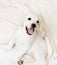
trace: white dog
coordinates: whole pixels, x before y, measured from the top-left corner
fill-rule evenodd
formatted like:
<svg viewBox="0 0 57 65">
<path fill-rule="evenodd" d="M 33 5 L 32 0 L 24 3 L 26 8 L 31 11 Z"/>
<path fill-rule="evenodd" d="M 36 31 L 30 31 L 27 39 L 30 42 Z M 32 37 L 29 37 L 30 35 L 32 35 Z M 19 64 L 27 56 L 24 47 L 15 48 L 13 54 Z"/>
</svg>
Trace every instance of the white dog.
<svg viewBox="0 0 57 65">
<path fill-rule="evenodd" d="M 40 26 L 40 23 L 38 17 L 34 14 L 30 12 L 27 12 L 29 13 L 25 12 L 28 13 L 26 15 L 24 18 L 25 18 L 24 21 L 24 25 L 19 27 L 13 35 L 10 40 L 9 44 L 7 45 L 6 46 L 6 50 L 7 48 L 6 52 L 0 52 L 2 53 L 1 55 L 3 56 L 2 57 L 4 56 L 2 54 L 4 54 L 5 54 L 5 55 L 4 59 L 5 58 L 7 59 L 2 61 L 5 62 L 5 65 L 9 63 L 11 65 L 13 64 L 11 63 L 16 64 L 21 64 L 19 65 L 23 64 L 23 57 L 24 59 L 25 57 L 24 62 L 26 62 L 25 59 L 26 61 L 26 54 L 29 54 L 30 56 L 28 57 L 31 59 L 27 59 L 28 60 L 32 61 L 30 60 L 34 58 L 31 58 L 31 57 L 30 53 L 31 55 L 31 53 L 35 55 L 32 55 L 36 60 L 38 62 L 34 63 L 37 64 L 39 61 L 40 65 L 44 64 L 42 65 L 46 65 L 46 60 L 45 59 L 46 53 L 46 49 L 45 44 L 44 44 L 42 39 L 39 37 L 37 32 Z M 30 52 L 28 51 L 32 48 L 32 51 Z M 34 43 L 35 45 L 34 44 L 33 49 L 32 46 Z M 3 63 L 2 65 L 4 65 Z"/>
<path fill-rule="evenodd" d="M 18 61 L 29 51 L 37 37 L 37 31 L 40 25 L 39 22 L 38 18 L 36 17 L 37 16 L 32 13 L 29 13 L 29 15 L 25 17 L 24 21 L 24 25 L 18 28 L 14 34 L 13 35 L 8 45 L 6 46 L 8 50 L 7 49 L 7 53 L 11 59 L 12 61 L 13 59 L 15 63 L 16 62 Z"/>
</svg>

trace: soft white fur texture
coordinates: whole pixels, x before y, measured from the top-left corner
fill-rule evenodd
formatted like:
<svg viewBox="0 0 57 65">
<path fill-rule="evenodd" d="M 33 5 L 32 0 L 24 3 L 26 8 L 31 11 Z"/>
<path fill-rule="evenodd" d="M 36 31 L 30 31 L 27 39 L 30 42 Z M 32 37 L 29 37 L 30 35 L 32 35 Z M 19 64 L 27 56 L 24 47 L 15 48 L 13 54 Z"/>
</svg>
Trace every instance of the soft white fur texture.
<svg viewBox="0 0 57 65">
<path fill-rule="evenodd" d="M 7 64 L 5 65 L 9 64 L 7 65 L 11 64 L 10 65 L 14 64 L 18 64 L 18 61 L 21 60 L 22 57 L 25 56 L 25 55 L 31 48 L 33 44 L 37 38 L 38 34 L 37 35 L 37 30 L 40 26 L 40 22 L 37 23 L 37 21 L 39 21 L 37 16 L 32 13 L 29 11 L 27 11 L 28 15 L 26 16 L 25 17 L 23 26 L 18 27 L 18 28 L 12 36 L 11 39 L 10 39 L 8 44 L 4 45 L 2 45 L 4 44 L 0 45 L 0 53 L 1 51 L 0 59 L 1 63 L 0 64 L 2 65 Z M 37 26 L 34 28 L 34 31 L 32 35 L 29 35 L 26 30 L 26 27 L 31 28 L 31 25 L 34 24 Z M 31 20 L 28 20 L 28 18 L 30 18 L 31 16 Z M 4 58 L 5 58 L 5 59 L 4 60 Z M 45 59 L 45 58 L 44 57 L 44 59 Z M 2 60 L 4 61 L 1 61 Z M 2 62 L 3 62 L 3 63 L 2 64 Z"/>
</svg>

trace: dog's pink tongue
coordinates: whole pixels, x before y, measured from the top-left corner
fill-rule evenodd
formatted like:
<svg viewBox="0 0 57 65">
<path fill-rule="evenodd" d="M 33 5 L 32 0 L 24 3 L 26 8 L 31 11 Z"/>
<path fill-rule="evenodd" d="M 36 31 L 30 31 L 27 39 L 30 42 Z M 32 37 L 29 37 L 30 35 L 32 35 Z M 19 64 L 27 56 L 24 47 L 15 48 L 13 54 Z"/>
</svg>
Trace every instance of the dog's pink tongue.
<svg viewBox="0 0 57 65">
<path fill-rule="evenodd" d="M 28 33 L 31 34 L 33 34 L 33 29 L 31 27 L 29 30 L 28 28 Z"/>
</svg>

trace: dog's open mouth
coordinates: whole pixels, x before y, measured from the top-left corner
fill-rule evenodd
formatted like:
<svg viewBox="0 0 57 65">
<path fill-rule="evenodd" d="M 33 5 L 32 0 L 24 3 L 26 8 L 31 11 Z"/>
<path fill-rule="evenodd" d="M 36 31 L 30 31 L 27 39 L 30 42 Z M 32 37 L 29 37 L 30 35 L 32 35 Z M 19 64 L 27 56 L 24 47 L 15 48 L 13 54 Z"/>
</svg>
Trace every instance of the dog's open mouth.
<svg viewBox="0 0 57 65">
<path fill-rule="evenodd" d="M 28 28 L 26 25 L 26 31 L 28 35 L 32 35 L 34 31 L 34 28 L 30 27 L 32 28 Z"/>
</svg>

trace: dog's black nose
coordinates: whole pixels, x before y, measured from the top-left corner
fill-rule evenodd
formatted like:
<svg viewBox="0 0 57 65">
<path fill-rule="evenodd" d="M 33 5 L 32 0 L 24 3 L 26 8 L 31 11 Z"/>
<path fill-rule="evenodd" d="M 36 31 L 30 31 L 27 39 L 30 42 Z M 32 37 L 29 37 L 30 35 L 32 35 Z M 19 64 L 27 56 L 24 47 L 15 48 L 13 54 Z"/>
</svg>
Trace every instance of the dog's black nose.
<svg viewBox="0 0 57 65">
<path fill-rule="evenodd" d="M 33 23 L 31 26 L 34 28 L 36 27 L 36 24 Z"/>
</svg>

